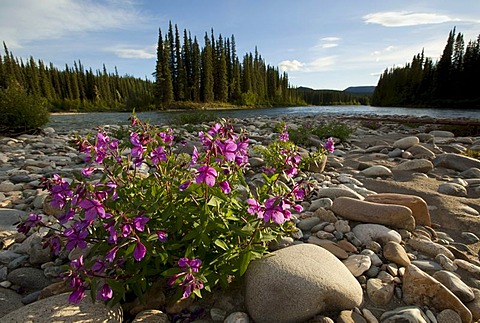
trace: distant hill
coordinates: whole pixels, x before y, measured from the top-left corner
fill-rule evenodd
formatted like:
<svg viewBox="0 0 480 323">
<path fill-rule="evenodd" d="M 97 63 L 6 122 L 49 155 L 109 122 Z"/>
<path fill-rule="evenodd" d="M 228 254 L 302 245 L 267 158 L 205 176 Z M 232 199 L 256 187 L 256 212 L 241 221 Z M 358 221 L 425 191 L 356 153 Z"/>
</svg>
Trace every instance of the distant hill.
<svg viewBox="0 0 480 323">
<path fill-rule="evenodd" d="M 345 89 L 344 92 L 355 94 L 371 95 L 374 93 L 376 86 L 352 86 Z"/>
</svg>

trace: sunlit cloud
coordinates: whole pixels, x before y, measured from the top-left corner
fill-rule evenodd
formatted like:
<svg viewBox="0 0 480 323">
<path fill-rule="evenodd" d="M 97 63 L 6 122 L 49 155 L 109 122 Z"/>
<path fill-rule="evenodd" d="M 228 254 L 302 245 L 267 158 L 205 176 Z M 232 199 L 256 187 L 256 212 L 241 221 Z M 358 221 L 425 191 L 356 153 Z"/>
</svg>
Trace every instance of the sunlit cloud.
<svg viewBox="0 0 480 323">
<path fill-rule="evenodd" d="M 362 17 L 366 23 L 377 24 L 382 25 L 386 27 L 397 27 L 410 26 L 430 24 L 438 24 L 450 22 L 456 22 L 461 20 L 457 18 L 453 18 L 449 16 L 440 14 L 432 13 L 419 13 L 403 11 L 396 12 L 381 12 L 368 14 Z"/>
<path fill-rule="evenodd" d="M 127 0 L 104 1 L 82 0 L 41 0 L 2 0 L 2 8 L 0 12 L 0 40 L 4 40 L 11 47 L 20 47 L 31 41 L 58 39 L 65 37 L 74 38 L 75 34 L 87 32 L 96 32 L 117 29 L 128 29 L 135 25 L 148 22 L 149 18 L 140 13 L 131 1 Z"/>
<path fill-rule="evenodd" d="M 300 71 L 302 68 L 305 64 L 296 60 L 290 61 L 292 60 L 284 60 L 278 64 L 279 69 L 283 72 Z"/>
</svg>

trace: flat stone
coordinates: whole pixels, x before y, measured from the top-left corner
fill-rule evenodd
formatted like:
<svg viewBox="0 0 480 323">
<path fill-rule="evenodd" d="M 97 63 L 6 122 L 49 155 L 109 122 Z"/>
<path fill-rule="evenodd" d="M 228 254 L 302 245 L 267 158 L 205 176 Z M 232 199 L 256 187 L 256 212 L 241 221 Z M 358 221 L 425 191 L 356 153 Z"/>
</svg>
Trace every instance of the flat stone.
<svg viewBox="0 0 480 323">
<path fill-rule="evenodd" d="M 431 321 L 423 311 L 419 307 L 413 306 L 407 306 L 403 307 L 400 307 L 390 311 L 384 312 L 381 317 L 381 323 L 397 323 L 401 322 L 416 323 L 430 323 Z"/>
<path fill-rule="evenodd" d="M 392 193 L 378 193 L 380 194 L 370 195 L 365 198 L 365 201 L 383 204 L 389 204 L 402 205 L 408 207 L 412 211 L 412 215 L 415 219 L 415 225 L 431 226 L 431 220 L 429 211 L 425 200 L 420 197 L 413 195 L 402 194 Z"/>
<path fill-rule="evenodd" d="M 312 201 L 311 200 L 311 204 L 308 210 L 313 212 L 320 208 L 329 208 L 331 207 L 333 203 L 332 199 L 328 198 L 319 198 L 321 199 L 316 199 Z"/>
<path fill-rule="evenodd" d="M 361 171 L 360 173 L 365 176 L 368 177 L 388 177 L 393 176 L 393 175 L 390 169 L 384 166 L 380 165 L 377 165 L 370 167 Z"/>
<path fill-rule="evenodd" d="M 434 167 L 440 167 L 452 169 L 462 172 L 472 168 L 480 168 L 480 160 L 470 157 L 458 154 L 446 153 L 437 156 L 433 161 Z"/>
<path fill-rule="evenodd" d="M 366 319 L 364 318 L 358 313 L 352 310 L 342 310 L 336 320 L 336 323 L 368 323 Z"/>
<path fill-rule="evenodd" d="M 386 305 L 392 300 L 394 293 L 394 286 L 393 282 L 389 283 L 384 282 L 380 279 L 376 278 L 372 278 L 367 281 L 367 294 L 370 300 L 374 303 L 378 305 Z"/>
<path fill-rule="evenodd" d="M 275 322 L 279 323 L 286 322 L 303 322 L 324 311 L 339 311 L 360 306 L 363 300 L 362 288 L 356 279 L 338 259 L 327 251 L 312 244 L 300 244 L 273 252 L 270 256 L 251 262 L 247 270 L 245 278 L 245 303 L 249 313 L 255 322 Z"/>
<path fill-rule="evenodd" d="M 411 238 L 407 241 L 407 245 L 411 246 L 415 250 L 419 251 L 431 256 L 434 259 L 438 254 L 442 254 L 453 260 L 455 258 L 451 251 L 444 246 L 426 239 Z"/>
<path fill-rule="evenodd" d="M 385 226 L 377 224 L 359 224 L 352 229 L 352 231 L 355 235 L 364 245 L 368 245 L 371 241 L 375 241 L 380 243 L 381 245 L 386 243 L 389 241 L 394 241 L 398 243 L 402 241 L 401 235 L 396 231 L 389 228 Z"/>
<path fill-rule="evenodd" d="M 437 315 L 437 322 L 440 323 L 462 323 L 461 317 L 454 311 L 450 309 L 445 309 L 447 310 L 444 310 Z"/>
<path fill-rule="evenodd" d="M 399 148 L 404 150 L 409 148 L 415 145 L 419 144 L 420 141 L 418 137 L 414 136 L 409 136 L 400 139 L 394 142 L 393 145 L 394 148 Z"/>
<path fill-rule="evenodd" d="M 297 223 L 297 227 L 303 231 L 310 231 L 313 227 L 321 222 L 321 220 L 317 217 L 313 217 L 310 217 L 302 219 Z"/>
<path fill-rule="evenodd" d="M 26 212 L 14 209 L 2 208 L 0 208 L 0 231 L 9 231 L 16 232 L 17 230 L 16 226 L 27 214 Z"/>
<path fill-rule="evenodd" d="M 406 304 L 414 304 L 420 306 L 427 306 L 439 312 L 446 309 L 451 309 L 457 312 L 465 323 L 472 321 L 472 314 L 468 309 L 454 294 L 438 281 L 411 263 L 406 269 L 403 279 L 403 299 Z"/>
<path fill-rule="evenodd" d="M 468 195 L 465 187 L 459 184 L 453 183 L 444 183 L 440 185 L 439 184 L 438 192 L 444 194 L 454 196 L 465 197 Z"/>
<path fill-rule="evenodd" d="M 341 197 L 349 197 L 354 199 L 363 200 L 364 198 L 363 196 L 352 190 L 347 188 L 335 187 L 330 187 L 328 188 L 322 188 L 315 190 L 316 195 L 319 197 L 327 197 L 331 199 L 335 199 Z"/>
<path fill-rule="evenodd" d="M 248 314 L 243 312 L 234 312 L 232 313 L 226 317 L 223 323 L 249 323 L 250 321 Z M 156 322 L 151 322 L 154 323 Z"/>
<path fill-rule="evenodd" d="M 437 130 L 433 130 L 429 132 L 429 134 L 435 137 L 453 138 L 455 137 L 454 133 L 450 132 L 451 131 Z"/>
<path fill-rule="evenodd" d="M 108 307 L 102 302 L 98 302 L 92 303 L 91 298 L 87 296 L 78 304 L 71 304 L 68 300 L 69 293 L 56 295 L 27 305 L 6 315 L 1 318 L 2 323 L 15 323 L 19 322 L 26 323 L 49 323 L 53 322 L 74 323 L 101 322 L 110 323 L 123 322 L 123 315 L 122 308 L 118 305 L 112 308 Z"/>
<path fill-rule="evenodd" d="M 443 269 L 441 265 L 434 261 L 430 260 L 413 260 L 411 263 L 418 267 L 420 269 L 428 273 L 432 274 Z"/>
<path fill-rule="evenodd" d="M 327 250 L 332 254 L 338 258 L 341 259 L 347 259 L 348 257 L 348 253 L 334 242 L 330 240 L 322 239 L 319 238 L 315 236 L 310 236 L 308 239 L 308 243 L 316 245 L 321 247 Z"/>
<path fill-rule="evenodd" d="M 410 259 L 407 254 L 403 246 L 401 245 L 397 242 L 393 241 L 389 241 L 384 245 L 383 250 L 383 254 L 386 259 L 397 264 L 401 266 L 406 267 L 410 264 Z"/>
<path fill-rule="evenodd" d="M 412 154 L 413 158 L 420 158 L 430 160 L 434 158 L 436 154 L 429 149 L 423 146 L 423 145 L 418 144 L 413 146 L 412 146 L 405 151 L 411 154 Z"/>
<path fill-rule="evenodd" d="M 433 274 L 433 278 L 437 279 L 439 281 L 444 285 L 462 301 L 462 302 L 467 303 L 475 299 L 475 296 L 472 289 L 467 285 L 456 275 L 448 271 L 442 270 Z"/>
<path fill-rule="evenodd" d="M 367 256 L 371 259 L 371 263 L 374 267 L 375 266 L 379 267 L 383 265 L 383 262 L 377 254 L 371 250 L 367 249 L 363 249 L 360 254 L 363 255 Z"/>
<path fill-rule="evenodd" d="M 454 259 L 454 263 L 459 267 L 471 273 L 475 278 L 480 279 L 480 266 L 475 265 L 465 260 L 459 259 Z"/>
<path fill-rule="evenodd" d="M 24 267 L 18 268 L 13 270 L 8 274 L 7 279 L 13 283 L 26 289 L 26 290 L 33 291 L 40 290 L 46 287 L 51 284 L 51 281 L 44 276 L 43 270 L 37 268 L 31 267 Z"/>
<path fill-rule="evenodd" d="M 475 298 L 474 300 L 465 304 L 470 311 L 471 311 L 473 318 L 474 321 L 477 322 L 480 320 L 480 289 L 472 288 Z"/>
<path fill-rule="evenodd" d="M 434 165 L 429 160 L 423 159 L 415 159 L 413 160 L 408 160 L 394 167 L 393 167 L 392 171 L 407 171 L 414 172 L 427 173 L 431 171 L 433 169 Z"/>
<path fill-rule="evenodd" d="M 340 197 L 335 199 L 331 210 L 336 214 L 346 219 L 362 222 L 380 224 L 413 231 L 415 227 L 415 221 L 412 215 L 412 211 L 407 207 L 399 205 L 395 205 L 381 204 L 358 200 L 346 197 Z"/>
<path fill-rule="evenodd" d="M 464 178 L 480 179 L 480 169 L 478 168 L 473 167 L 466 170 L 461 173 L 460 172 L 460 177 L 461 176 Z"/>
<path fill-rule="evenodd" d="M 342 262 L 355 277 L 357 277 L 361 275 L 369 269 L 372 263 L 370 257 L 365 255 L 352 255 L 347 258 L 348 259 L 342 260 Z"/>
</svg>

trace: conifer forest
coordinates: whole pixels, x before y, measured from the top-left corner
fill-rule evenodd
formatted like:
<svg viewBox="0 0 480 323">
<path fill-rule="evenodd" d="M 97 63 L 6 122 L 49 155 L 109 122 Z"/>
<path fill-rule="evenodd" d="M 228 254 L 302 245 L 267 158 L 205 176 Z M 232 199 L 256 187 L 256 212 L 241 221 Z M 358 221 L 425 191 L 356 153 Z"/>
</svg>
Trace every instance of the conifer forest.
<svg viewBox="0 0 480 323">
<path fill-rule="evenodd" d="M 403 67 L 395 67 L 385 70 L 380 78 L 370 103 L 375 106 L 391 106 L 441 108 L 480 108 L 480 84 L 477 79 L 480 74 L 480 34 L 476 40 L 471 40 L 466 44 L 462 33 L 457 34 L 455 28 L 448 35 L 447 43 L 438 62 L 433 62 L 431 58 L 425 57 L 423 51 L 413 57 L 412 62 L 407 64 Z"/>
</svg>

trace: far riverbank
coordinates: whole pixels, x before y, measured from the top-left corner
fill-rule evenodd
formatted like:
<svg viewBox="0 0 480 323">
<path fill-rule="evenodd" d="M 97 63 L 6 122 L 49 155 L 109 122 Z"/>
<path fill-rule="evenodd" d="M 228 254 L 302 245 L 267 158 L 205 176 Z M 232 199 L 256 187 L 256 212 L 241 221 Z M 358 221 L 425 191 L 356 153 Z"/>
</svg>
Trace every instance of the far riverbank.
<svg viewBox="0 0 480 323">
<path fill-rule="evenodd" d="M 456 109 L 444 109 L 440 110 L 405 108 L 383 108 L 367 106 L 356 106 L 317 106 L 295 107 L 248 109 L 225 109 L 205 110 L 216 117 L 225 118 L 289 117 L 300 116 L 322 117 L 329 118 L 335 117 L 347 119 L 351 118 L 364 119 L 380 118 L 381 119 L 397 119 L 400 121 L 410 120 L 414 118 L 420 121 L 443 120 L 454 120 L 452 124 L 463 123 L 467 120 L 473 124 L 480 122 L 480 110 Z M 76 129 L 94 128 L 105 124 L 116 125 L 127 124 L 131 112 L 99 112 L 85 113 L 59 113 L 51 114 L 48 126 L 53 128 L 58 131 L 65 131 Z M 140 119 L 149 121 L 156 124 L 167 124 L 174 118 L 182 114 L 198 113 L 195 111 L 175 110 L 171 111 L 138 112 L 137 115 Z"/>
</svg>

